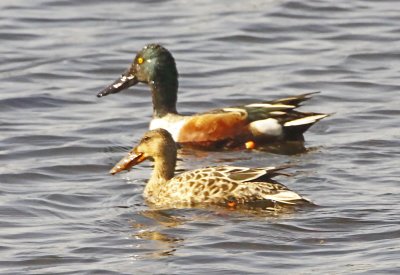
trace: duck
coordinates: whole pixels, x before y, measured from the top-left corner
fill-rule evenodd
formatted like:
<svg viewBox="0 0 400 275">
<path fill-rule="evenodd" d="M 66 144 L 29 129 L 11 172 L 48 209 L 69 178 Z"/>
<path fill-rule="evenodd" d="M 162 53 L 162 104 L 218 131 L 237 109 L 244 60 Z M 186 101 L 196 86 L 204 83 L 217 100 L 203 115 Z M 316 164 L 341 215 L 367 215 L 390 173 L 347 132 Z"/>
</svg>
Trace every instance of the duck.
<svg viewBox="0 0 400 275">
<path fill-rule="evenodd" d="M 229 208 L 234 208 L 247 205 L 271 209 L 284 206 L 295 206 L 313 203 L 272 178 L 277 175 L 288 175 L 280 171 L 286 169 L 288 165 L 273 167 L 250 168 L 224 165 L 220 166 L 210 166 L 184 172 L 175 176 L 175 170 L 177 159 L 177 147 L 171 134 L 166 129 L 158 128 L 145 133 L 139 144 L 135 147 L 109 171 L 113 175 L 125 170 L 129 170 L 134 166 L 148 159 L 154 160 L 154 167 L 150 178 L 145 186 L 143 194 L 146 201 L 155 207 L 164 208 L 174 208 L 217 205 Z"/>
<path fill-rule="evenodd" d="M 279 141 L 304 141 L 303 133 L 314 124 L 330 114 L 310 112 L 302 112 L 295 110 L 305 101 L 311 98 L 315 92 L 302 94 L 269 101 L 257 102 L 240 106 L 226 107 L 190 115 L 179 114 L 176 107 L 178 90 L 178 72 L 174 58 L 168 50 L 159 44 L 152 43 L 147 45 L 138 52 L 132 63 L 126 71 L 110 85 L 99 92 L 96 97 L 103 97 L 107 95 L 117 93 L 139 83 L 147 84 L 151 91 L 153 107 L 153 116 L 150 122 L 149 129 L 162 128 L 170 132 L 175 142 L 183 146 L 189 145 L 201 148 L 233 148 L 244 147 L 253 149 L 256 145 Z"/>
</svg>

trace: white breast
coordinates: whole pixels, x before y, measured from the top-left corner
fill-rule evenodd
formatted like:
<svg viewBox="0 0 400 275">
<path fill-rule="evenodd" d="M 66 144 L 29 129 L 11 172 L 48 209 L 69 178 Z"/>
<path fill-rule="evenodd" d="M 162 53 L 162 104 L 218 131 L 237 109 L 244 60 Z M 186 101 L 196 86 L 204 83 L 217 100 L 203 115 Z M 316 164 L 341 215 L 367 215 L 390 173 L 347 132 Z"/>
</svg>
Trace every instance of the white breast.
<svg viewBox="0 0 400 275">
<path fill-rule="evenodd" d="M 158 128 L 162 128 L 168 131 L 172 136 L 175 142 L 176 140 L 177 142 L 180 132 L 180 131 L 186 121 L 186 118 L 182 116 L 172 115 L 168 115 L 161 118 L 156 118 L 151 120 L 149 127 L 150 131 Z"/>
<path fill-rule="evenodd" d="M 277 120 L 272 118 L 268 118 L 268 119 L 254 121 L 249 124 L 249 127 L 253 134 L 253 135 L 258 136 L 262 135 L 271 136 L 280 136 L 282 133 L 282 127 Z"/>
</svg>

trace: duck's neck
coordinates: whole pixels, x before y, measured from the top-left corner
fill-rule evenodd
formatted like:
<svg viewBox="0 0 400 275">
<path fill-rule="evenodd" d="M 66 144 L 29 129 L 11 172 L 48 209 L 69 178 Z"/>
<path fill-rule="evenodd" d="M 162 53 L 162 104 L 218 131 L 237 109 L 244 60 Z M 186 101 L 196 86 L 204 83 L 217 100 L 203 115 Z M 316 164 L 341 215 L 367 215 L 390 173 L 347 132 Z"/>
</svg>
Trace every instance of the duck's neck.
<svg viewBox="0 0 400 275">
<path fill-rule="evenodd" d="M 150 82 L 150 86 L 152 94 L 153 108 L 153 118 L 160 118 L 170 113 L 177 114 L 176 105 L 177 101 L 177 97 L 178 83 L 177 76 L 172 76 L 168 77 L 163 77 L 163 79 L 154 80 Z"/>
<path fill-rule="evenodd" d="M 175 168 L 176 164 L 176 148 L 172 148 L 167 152 L 166 152 L 164 156 L 155 158 L 154 161 L 154 168 L 150 178 L 145 188 L 145 192 L 144 193 L 147 198 L 153 197 L 157 197 L 164 184 L 172 178 L 174 177 Z"/>
</svg>

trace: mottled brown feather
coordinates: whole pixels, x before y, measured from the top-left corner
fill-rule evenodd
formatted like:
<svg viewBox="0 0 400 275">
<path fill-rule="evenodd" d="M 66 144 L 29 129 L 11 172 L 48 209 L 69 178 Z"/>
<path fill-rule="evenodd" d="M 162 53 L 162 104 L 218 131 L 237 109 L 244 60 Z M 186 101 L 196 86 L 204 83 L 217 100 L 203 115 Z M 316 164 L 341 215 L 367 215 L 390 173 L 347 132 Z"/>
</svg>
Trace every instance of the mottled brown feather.
<svg viewBox="0 0 400 275">
<path fill-rule="evenodd" d="M 166 130 L 160 129 L 156 129 L 148 132 L 136 148 L 136 152 L 146 158 L 153 158 L 155 163 L 152 175 L 144 190 L 144 197 L 151 203 L 157 206 L 166 207 L 192 206 L 198 204 L 225 204 L 229 201 L 234 201 L 235 205 L 259 201 L 279 202 L 285 204 L 295 204 L 299 201 L 305 202 L 308 201 L 272 178 L 281 174 L 280 170 L 287 168 L 287 166 L 277 167 L 252 168 L 228 166 L 206 167 L 190 171 L 174 176 L 176 160 L 176 146 L 170 134 Z"/>
</svg>

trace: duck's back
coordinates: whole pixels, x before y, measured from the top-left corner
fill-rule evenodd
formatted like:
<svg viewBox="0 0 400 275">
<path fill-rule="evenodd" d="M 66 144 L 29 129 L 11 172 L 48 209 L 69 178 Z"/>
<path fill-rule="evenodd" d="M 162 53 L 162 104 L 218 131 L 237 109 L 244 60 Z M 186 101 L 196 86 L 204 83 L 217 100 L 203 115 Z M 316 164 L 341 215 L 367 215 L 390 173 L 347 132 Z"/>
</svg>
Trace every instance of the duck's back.
<svg viewBox="0 0 400 275">
<path fill-rule="evenodd" d="M 198 204 L 225 204 L 233 200 L 237 204 L 244 204 L 262 200 L 276 201 L 291 204 L 296 201 L 305 199 L 285 186 L 272 179 L 275 176 L 280 174 L 279 172 L 282 168 L 268 167 L 270 168 L 251 168 L 228 166 L 220 166 L 218 167 L 208 167 L 185 172 L 176 176 L 166 183 L 163 188 L 158 197 L 161 201 L 164 197 L 164 203 L 173 204 L 178 202 L 191 205 Z"/>
</svg>

